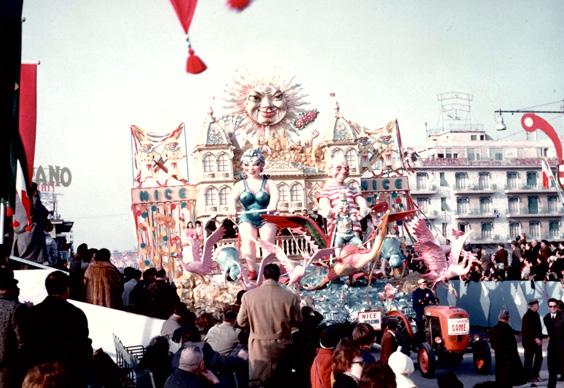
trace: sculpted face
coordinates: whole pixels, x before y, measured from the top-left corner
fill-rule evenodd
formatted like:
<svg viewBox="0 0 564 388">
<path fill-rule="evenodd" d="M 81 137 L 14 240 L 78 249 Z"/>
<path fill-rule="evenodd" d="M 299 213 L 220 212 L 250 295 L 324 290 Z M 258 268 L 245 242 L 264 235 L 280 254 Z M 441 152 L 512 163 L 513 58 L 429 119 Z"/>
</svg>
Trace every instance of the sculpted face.
<svg viewBox="0 0 564 388">
<path fill-rule="evenodd" d="M 245 108 L 248 115 L 252 120 L 261 125 L 268 126 L 279 123 L 285 116 L 287 112 L 287 106 L 285 96 L 280 90 L 276 89 L 270 85 L 263 85 L 255 87 L 247 96 Z"/>
<path fill-rule="evenodd" d="M 345 180 L 349 177 L 350 173 L 350 169 L 346 161 L 342 161 L 333 167 L 332 176 L 335 180 L 337 182 L 341 184 L 343 184 Z"/>
</svg>

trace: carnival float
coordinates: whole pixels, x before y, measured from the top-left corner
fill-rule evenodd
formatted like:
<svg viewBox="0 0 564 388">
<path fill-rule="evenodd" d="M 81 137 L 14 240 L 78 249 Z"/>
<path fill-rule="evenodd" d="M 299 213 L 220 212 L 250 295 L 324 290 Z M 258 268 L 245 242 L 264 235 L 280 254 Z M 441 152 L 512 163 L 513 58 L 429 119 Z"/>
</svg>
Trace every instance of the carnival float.
<svg viewBox="0 0 564 388">
<path fill-rule="evenodd" d="M 184 301 L 194 308 L 211 310 L 233 302 L 237 291 L 261 286 L 263 265 L 275 261 L 283 267 L 283 283 L 312 303 L 328 319 L 356 319 L 359 312 L 370 311 L 401 310 L 410 313 L 410 293 L 414 288 L 419 275 L 402 276 L 405 258 L 401 248 L 412 243 L 431 271 L 427 275 L 435 284 L 466 272 L 473 259 L 462 248 L 467 235 L 459 236 L 448 260 L 411 197 L 408 181 L 417 152 L 403 148 L 398 121 L 394 120 L 377 129 L 369 129 L 344 118 L 336 101 L 332 112 L 326 112 L 324 124 L 320 118 L 324 113 L 309 107 L 302 86 L 293 79 L 279 76 L 261 77 L 239 74 L 225 91 L 225 114 L 218 118 L 211 109 L 204 126 L 205 141 L 189 150 L 181 148 L 186 135 L 183 123 L 170 133 L 157 135 L 132 124 L 134 183 L 131 191 L 139 254 L 139 267 L 164 267 L 182 291 Z M 206 238 L 185 232 L 188 222 L 215 220 L 218 214 L 237 224 L 239 233 L 236 239 L 225 240 L 226 226 L 221 223 Z M 286 192 L 288 180 L 302 179 L 304 194 L 297 210 Z M 295 211 L 314 210 L 327 220 L 327 226 Z M 187 179 L 189 157 L 193 160 L 192 182 Z M 216 204 L 209 194 L 211 189 L 221 193 Z M 462 252 L 465 259 L 460 265 L 456 256 Z M 232 163 L 225 169 L 225 158 Z"/>
</svg>

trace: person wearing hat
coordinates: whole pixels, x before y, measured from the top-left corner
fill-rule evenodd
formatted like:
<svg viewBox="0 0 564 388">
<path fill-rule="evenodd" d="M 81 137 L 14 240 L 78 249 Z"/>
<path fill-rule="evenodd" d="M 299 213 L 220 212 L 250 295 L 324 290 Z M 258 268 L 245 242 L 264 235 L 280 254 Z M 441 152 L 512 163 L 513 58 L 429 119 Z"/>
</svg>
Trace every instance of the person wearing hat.
<svg viewBox="0 0 564 388">
<path fill-rule="evenodd" d="M 310 371 L 310 380 L 312 388 L 331 388 L 332 357 L 334 350 L 340 339 L 337 325 L 333 325 L 325 328 L 321 333 L 319 342 L 320 346 L 318 349 L 317 354 L 312 363 Z"/>
<path fill-rule="evenodd" d="M 525 373 L 528 381 L 532 383 L 541 381 L 539 375 L 543 360 L 542 349 L 542 326 L 540 316 L 538 312 L 539 306 L 538 300 L 533 299 L 528 302 L 528 309 L 522 319 L 522 342 L 524 350 L 524 363 Z"/>
<path fill-rule="evenodd" d="M 423 332 L 424 328 L 423 317 L 425 307 L 429 305 L 433 305 L 437 304 L 437 300 L 432 290 L 427 287 L 427 281 L 422 278 L 417 281 L 418 287 L 412 294 L 412 300 L 413 308 L 416 314 L 416 320 L 418 331 Z"/>
<path fill-rule="evenodd" d="M 525 379 L 523 367 L 517 348 L 517 344 L 513 329 L 509 323 L 509 312 L 506 310 L 501 310 L 498 317 L 498 323 L 491 329 L 490 340 L 495 356 L 495 373 L 497 386 L 502 387 L 510 387 L 516 385 L 520 385 L 525 383 Z"/>
<path fill-rule="evenodd" d="M 20 382 L 18 369 L 19 349 L 22 343 L 20 320 L 19 317 L 25 306 L 21 304 L 18 299 L 19 294 L 18 281 L 14 277 L 13 271 L 11 269 L 0 267 L 0 387 L 7 387 L 18 386 Z"/>
<path fill-rule="evenodd" d="M 413 362 L 410 357 L 400 351 L 403 347 L 399 346 L 396 351 L 391 354 L 388 360 L 388 364 L 394 373 L 396 377 L 396 384 L 397 388 L 415 388 L 416 386 L 414 382 L 407 376 L 411 375 L 414 371 L 414 366 Z"/>
</svg>

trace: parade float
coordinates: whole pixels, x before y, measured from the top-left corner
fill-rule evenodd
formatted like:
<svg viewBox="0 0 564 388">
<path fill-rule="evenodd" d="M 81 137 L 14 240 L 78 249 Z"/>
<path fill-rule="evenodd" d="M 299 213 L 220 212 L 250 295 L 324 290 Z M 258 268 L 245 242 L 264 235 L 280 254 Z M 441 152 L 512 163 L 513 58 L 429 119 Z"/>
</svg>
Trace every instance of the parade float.
<svg viewBox="0 0 564 388">
<path fill-rule="evenodd" d="M 132 189 L 132 209 L 135 219 L 141 267 L 163 267 L 174 277 L 186 303 L 199 310 L 214 310 L 224 304 L 233 302 L 237 291 L 260 286 L 263 264 L 276 261 L 284 267 L 289 286 L 309 301 L 328 319 L 357 319 L 359 312 L 393 309 L 410 310 L 410 293 L 415 286 L 417 275 L 392 281 L 397 291 L 391 298 L 381 296 L 387 281 L 382 279 L 391 269 L 399 279 L 404 258 L 401 248 L 412 233 L 405 223 L 417 213 L 424 219 L 411 198 L 407 177 L 418 154 L 402 147 L 399 124 L 395 119 L 379 129 L 366 128 L 344 117 L 336 100 L 332 109 L 320 111 L 307 105 L 302 87 L 291 78 L 239 75 L 225 91 L 225 112 L 218 118 L 211 108 L 204 124 L 204 139 L 184 155 L 179 144 L 185 127 L 163 135 L 149 133 L 136 126 L 131 127 L 134 144 L 135 185 Z M 328 233 L 308 216 L 302 216 L 303 210 L 324 213 L 330 224 L 339 212 L 334 202 L 322 203 L 323 190 L 334 177 L 328 172 L 335 160 L 344 160 L 347 166 L 347 174 L 341 181 L 343 193 L 354 193 L 355 202 L 344 198 L 357 223 L 364 222 L 361 244 L 342 244 L 335 252 L 335 236 L 330 227 Z M 248 188 L 245 178 L 251 170 L 238 162 L 247 155 L 251 161 L 260 160 L 261 176 L 268 177 L 269 195 L 277 198 L 273 208 L 240 208 L 238 188 L 244 183 L 244 191 L 259 192 Z M 184 230 L 188 221 L 228 218 L 233 220 L 258 215 L 259 222 L 254 230 L 241 227 L 238 239 L 224 240 L 225 228 L 221 225 L 204 240 L 187 239 Z M 264 237 L 263 222 L 275 226 L 278 232 L 272 242 Z M 186 165 L 185 158 L 190 159 L 190 184 L 183 176 L 181 166 Z M 247 244 L 252 244 L 255 263 L 249 264 Z"/>
</svg>

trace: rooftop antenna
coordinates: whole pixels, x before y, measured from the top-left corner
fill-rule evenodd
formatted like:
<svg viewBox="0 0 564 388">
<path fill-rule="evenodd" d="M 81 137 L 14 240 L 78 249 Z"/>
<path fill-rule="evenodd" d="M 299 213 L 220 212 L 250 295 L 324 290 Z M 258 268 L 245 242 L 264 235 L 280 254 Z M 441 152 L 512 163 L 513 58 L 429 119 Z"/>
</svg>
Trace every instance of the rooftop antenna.
<svg viewBox="0 0 564 388">
<path fill-rule="evenodd" d="M 441 105 L 440 127 L 444 131 L 453 129 L 472 130 L 471 113 L 471 103 L 473 100 L 473 95 L 468 93 L 452 91 L 438 94 L 437 98 Z"/>
</svg>

